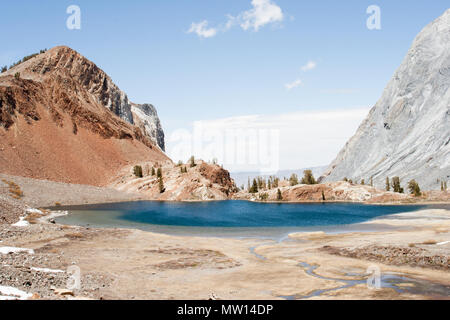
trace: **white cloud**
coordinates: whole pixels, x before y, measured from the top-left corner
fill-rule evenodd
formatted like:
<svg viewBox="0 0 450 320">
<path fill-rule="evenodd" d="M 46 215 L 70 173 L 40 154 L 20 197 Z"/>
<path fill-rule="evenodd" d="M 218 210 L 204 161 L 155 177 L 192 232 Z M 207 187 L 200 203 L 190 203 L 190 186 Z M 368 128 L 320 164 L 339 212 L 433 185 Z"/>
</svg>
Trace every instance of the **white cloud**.
<svg viewBox="0 0 450 320">
<path fill-rule="evenodd" d="M 313 61 L 308 61 L 308 63 L 301 67 L 301 70 L 305 72 L 308 71 L 315 69 L 317 65 L 317 63 Z"/>
<path fill-rule="evenodd" d="M 252 3 L 253 8 L 240 14 L 237 19 L 243 30 L 254 29 L 252 30 L 257 31 L 262 27 L 267 24 L 283 21 L 284 15 L 282 9 L 276 4 L 270 0 L 252 0 L 251 5 Z"/>
<path fill-rule="evenodd" d="M 204 21 L 197 23 L 192 23 L 190 28 L 187 33 L 195 33 L 200 37 L 207 38 L 214 37 L 217 33 L 217 29 L 213 28 L 208 28 L 208 21 L 204 20 Z"/>
<path fill-rule="evenodd" d="M 349 139 L 354 135 L 358 127 L 369 112 L 370 108 L 344 108 L 333 110 L 298 112 L 269 115 L 253 115 L 193 122 L 192 130 L 178 130 L 169 135 L 168 141 L 168 154 L 175 161 L 180 159 L 186 161 L 193 153 L 196 157 L 208 160 L 215 158 L 227 169 L 233 172 L 258 171 L 262 173 L 280 170 L 320 166 L 330 163 Z"/>
<path fill-rule="evenodd" d="M 301 84 L 302 86 L 302 81 L 299 79 L 295 80 L 294 82 L 285 84 L 285 88 L 288 90 L 290 90 L 294 88 L 299 87 Z"/>
<path fill-rule="evenodd" d="M 223 24 L 220 25 L 215 28 L 208 28 L 208 21 L 203 21 L 199 23 L 192 23 L 191 27 L 188 33 L 195 33 L 199 36 L 205 38 L 214 37 L 219 31 L 226 32 L 234 26 L 239 26 L 246 31 L 251 29 L 258 32 L 260 28 L 268 24 L 280 22 L 284 21 L 284 15 L 282 9 L 276 4 L 270 0 L 252 0 L 251 5 L 252 5 L 252 9 L 242 12 L 236 16 L 227 15 L 227 21 Z"/>
</svg>

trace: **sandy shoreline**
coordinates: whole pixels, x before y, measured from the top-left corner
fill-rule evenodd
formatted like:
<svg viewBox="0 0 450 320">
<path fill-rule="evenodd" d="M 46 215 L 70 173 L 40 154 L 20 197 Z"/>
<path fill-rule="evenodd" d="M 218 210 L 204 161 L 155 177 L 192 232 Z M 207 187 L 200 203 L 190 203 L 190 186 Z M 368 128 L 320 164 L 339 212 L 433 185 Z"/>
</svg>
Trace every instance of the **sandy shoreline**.
<svg viewBox="0 0 450 320">
<path fill-rule="evenodd" d="M 284 241 L 206 237 L 177 236 L 127 229 L 99 229 L 61 225 L 35 220 L 35 224 L 20 227 L 11 225 L 19 220 L 17 215 L 12 217 L 17 221 L 0 224 L 0 247 L 12 247 L 33 250 L 33 254 L 22 252 L 0 255 L 0 286 L 12 287 L 44 299 L 80 298 L 99 299 L 208 299 L 212 295 L 222 299 L 409 299 L 450 299 L 450 273 L 448 257 L 450 252 L 450 211 L 445 209 L 428 209 L 371 220 L 371 224 L 390 225 L 391 230 L 329 234 L 320 232 L 292 234 Z M 61 295 L 57 289 L 66 289 L 69 275 L 66 271 L 69 266 L 77 266 L 81 272 L 81 289 L 71 290 L 69 295 Z M 368 267 L 379 267 L 384 285 L 381 290 L 372 290 L 367 287 L 366 280 Z M 26 205 L 26 198 L 13 203 L 22 218 L 28 204 L 39 203 L 39 194 L 35 200 Z M 24 185 L 25 197 L 33 197 L 32 188 Z M 46 269 L 64 271 L 56 273 L 48 273 L 41 271 Z M 0 202 L 8 196 L 0 191 Z"/>
</svg>

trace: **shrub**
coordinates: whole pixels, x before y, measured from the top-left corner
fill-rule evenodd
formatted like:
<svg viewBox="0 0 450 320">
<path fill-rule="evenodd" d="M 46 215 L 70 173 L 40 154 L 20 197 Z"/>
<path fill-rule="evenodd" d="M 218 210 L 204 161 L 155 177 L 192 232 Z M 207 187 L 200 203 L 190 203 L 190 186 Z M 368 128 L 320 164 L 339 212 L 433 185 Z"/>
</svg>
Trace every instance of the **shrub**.
<svg viewBox="0 0 450 320">
<path fill-rule="evenodd" d="M 305 170 L 304 173 L 304 177 L 302 179 L 301 183 L 304 184 L 310 185 L 317 184 L 317 182 L 313 175 L 311 170 Z"/>
<path fill-rule="evenodd" d="M 141 166 L 140 165 L 136 165 L 133 170 L 134 175 L 138 178 L 142 178 L 143 176 L 143 171 Z"/>
<path fill-rule="evenodd" d="M 259 199 L 262 201 L 267 201 L 269 197 L 268 193 L 263 193 L 259 195 Z"/>
<path fill-rule="evenodd" d="M 361 185 L 365 185 L 365 179 L 362 179 L 361 181 Z"/>
<path fill-rule="evenodd" d="M 390 181 L 388 176 L 386 179 L 386 191 L 388 191 L 389 193 L 390 189 Z"/>
<path fill-rule="evenodd" d="M 1 69 L 1 73 L 3 73 L 7 71 L 8 70 L 7 66 L 3 66 Z"/>
<path fill-rule="evenodd" d="M 152 167 L 151 171 L 151 175 L 154 176 L 156 175 L 156 172 L 154 167 Z"/>
<path fill-rule="evenodd" d="M 16 80 L 19 80 L 20 78 L 20 72 L 16 72 L 14 76 Z"/>
<path fill-rule="evenodd" d="M 162 170 L 163 169 L 159 168 L 157 170 L 157 178 L 162 178 Z"/>
</svg>

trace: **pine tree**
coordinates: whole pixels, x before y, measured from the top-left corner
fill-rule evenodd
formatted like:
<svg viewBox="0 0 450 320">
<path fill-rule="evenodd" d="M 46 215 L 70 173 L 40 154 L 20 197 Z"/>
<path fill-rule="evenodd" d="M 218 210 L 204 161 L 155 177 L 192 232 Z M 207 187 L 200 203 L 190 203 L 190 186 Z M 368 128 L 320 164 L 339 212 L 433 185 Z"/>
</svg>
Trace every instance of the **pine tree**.
<svg viewBox="0 0 450 320">
<path fill-rule="evenodd" d="M 362 179 L 361 181 L 361 185 L 365 185 L 365 179 Z"/>
<path fill-rule="evenodd" d="M 280 189 L 278 189 L 277 192 L 277 201 L 282 201 L 283 199 L 282 194 Z"/>
<path fill-rule="evenodd" d="M 3 66 L 1 70 L 1 74 L 2 73 L 6 72 L 8 68 L 6 67 L 8 66 Z"/>
<path fill-rule="evenodd" d="M 326 201 L 326 199 L 323 189 L 322 191 L 322 200 L 325 201 Z"/>
<path fill-rule="evenodd" d="M 304 177 L 302 179 L 301 183 L 304 184 L 310 185 L 317 184 L 317 182 L 313 175 L 311 170 L 305 170 L 304 173 Z"/>
<path fill-rule="evenodd" d="M 133 171 L 134 175 L 138 178 L 142 178 L 143 176 L 143 174 L 142 167 L 138 165 L 136 165 L 133 169 Z"/>
<path fill-rule="evenodd" d="M 157 178 L 162 178 L 162 170 L 163 169 L 159 168 L 157 170 Z"/>
<path fill-rule="evenodd" d="M 373 187 L 373 177 L 371 177 L 370 180 L 370 186 Z"/>
<path fill-rule="evenodd" d="M 392 187 L 394 192 L 400 193 L 404 193 L 404 190 L 401 186 L 400 182 L 400 178 L 396 176 L 392 180 Z"/>
<path fill-rule="evenodd" d="M 156 172 L 155 173 L 155 169 L 153 166 L 151 170 L 151 175 L 154 176 L 155 176 Z"/>
<path fill-rule="evenodd" d="M 249 193 L 258 193 L 258 184 L 256 179 L 253 179 L 253 183 L 251 189 L 250 187 Z"/>
<path fill-rule="evenodd" d="M 193 156 L 192 155 L 189 161 L 190 163 L 190 167 L 192 168 L 196 166 L 195 161 L 195 157 Z"/>
<path fill-rule="evenodd" d="M 388 191 L 389 193 L 390 189 L 390 181 L 388 176 L 386 179 L 386 191 Z"/>
<path fill-rule="evenodd" d="M 411 180 L 408 184 L 408 188 L 410 192 L 410 194 L 412 194 L 417 197 L 418 197 L 422 195 L 419 185 L 415 180 Z"/>
<path fill-rule="evenodd" d="M 160 193 L 164 193 L 165 191 L 165 189 L 162 176 L 160 177 L 159 178 L 159 189 Z"/>
<path fill-rule="evenodd" d="M 299 184 L 298 176 L 295 173 L 291 175 L 290 180 L 289 178 L 290 184 L 291 186 L 295 186 Z"/>
</svg>

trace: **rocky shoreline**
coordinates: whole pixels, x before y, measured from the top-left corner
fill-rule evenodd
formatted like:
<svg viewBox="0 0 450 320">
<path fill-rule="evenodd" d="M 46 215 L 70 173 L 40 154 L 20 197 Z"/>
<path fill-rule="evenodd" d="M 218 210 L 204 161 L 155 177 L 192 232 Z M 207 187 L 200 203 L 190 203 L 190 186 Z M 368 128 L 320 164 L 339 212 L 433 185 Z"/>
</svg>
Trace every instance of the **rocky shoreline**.
<svg viewBox="0 0 450 320">
<path fill-rule="evenodd" d="M 11 299 L 208 299 L 212 296 L 219 299 L 279 299 L 284 296 L 304 297 L 317 290 L 339 287 L 339 280 L 326 280 L 310 276 L 298 266 L 299 260 L 318 267 L 315 272 L 331 279 L 348 278 L 351 272 L 365 275 L 367 268 L 375 263 L 385 274 L 399 274 L 429 282 L 431 288 L 438 284 L 441 289 L 450 286 L 448 279 L 448 258 L 450 254 L 450 244 L 445 242 L 450 238 L 450 211 L 445 209 L 420 211 L 383 218 L 369 223 L 380 223 L 393 226 L 394 230 L 373 232 L 350 232 L 342 234 L 304 233 L 290 236 L 288 241 L 281 242 L 261 239 L 217 239 L 213 237 L 182 237 L 125 229 L 94 229 L 86 227 L 66 226 L 53 223 L 54 212 L 35 209 L 34 204 L 50 204 L 55 201 L 51 194 L 32 187 L 37 181 L 28 181 L 18 178 L 14 180 L 24 192 L 23 198 L 15 200 L 7 187 L 0 187 L 0 292 L 0 296 Z M 358 286 L 331 291 L 309 299 L 416 299 L 431 298 L 434 292 L 406 291 L 401 293 L 389 287 L 374 291 Z M 80 269 L 81 285 L 80 289 L 73 289 L 68 286 L 71 275 L 68 268 L 73 266 Z M 439 256 L 441 263 L 439 267 L 418 265 L 418 254 L 432 257 Z M 120 194 L 123 201 L 138 200 L 137 194 Z M 413 252 L 412 256 L 402 261 L 397 253 L 405 250 Z M 60 199 L 65 205 L 81 194 L 74 193 Z M 100 202 L 107 198 L 113 201 L 113 192 L 96 200 Z M 91 192 L 92 199 L 86 196 L 83 201 L 95 201 Z M 450 298 L 450 288 L 448 294 L 439 298 Z M 54 184 L 56 189 L 62 185 Z"/>
</svg>

